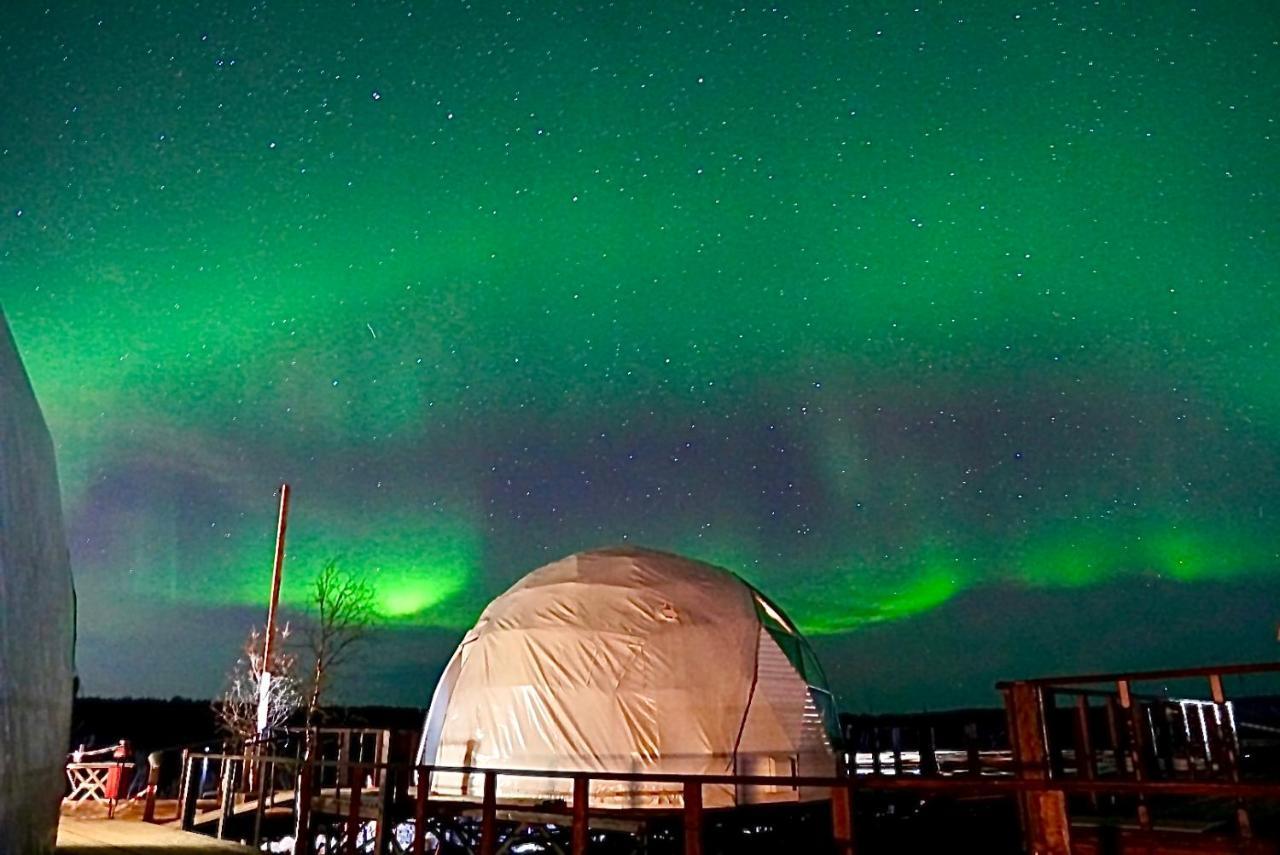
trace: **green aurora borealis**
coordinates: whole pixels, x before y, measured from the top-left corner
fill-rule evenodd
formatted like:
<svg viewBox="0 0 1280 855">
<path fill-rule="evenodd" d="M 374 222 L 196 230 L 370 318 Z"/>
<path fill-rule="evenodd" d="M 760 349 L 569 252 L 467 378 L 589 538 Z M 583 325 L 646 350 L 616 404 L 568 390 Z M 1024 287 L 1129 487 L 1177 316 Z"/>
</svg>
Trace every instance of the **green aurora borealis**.
<svg viewBox="0 0 1280 855">
<path fill-rule="evenodd" d="M 0 29 L 0 297 L 57 442 L 80 602 L 80 671 L 89 693 L 209 694 L 266 594 L 277 483 L 296 488 L 284 599 L 300 607 L 309 577 L 331 556 L 374 573 L 387 620 L 361 688 L 391 702 L 425 704 L 444 657 L 487 600 L 532 567 L 579 549 L 628 540 L 721 563 L 761 586 L 815 637 L 842 694 L 898 706 L 979 699 L 995 676 L 1274 655 L 1280 501 L 1280 379 L 1277 221 L 1280 217 L 1280 18 L 1270 3 L 928 3 L 562 6 L 551 3 L 202 3 L 127 9 L 91 2 L 11 9 Z M 919 663 L 893 679 L 876 670 L 897 654 Z"/>
</svg>

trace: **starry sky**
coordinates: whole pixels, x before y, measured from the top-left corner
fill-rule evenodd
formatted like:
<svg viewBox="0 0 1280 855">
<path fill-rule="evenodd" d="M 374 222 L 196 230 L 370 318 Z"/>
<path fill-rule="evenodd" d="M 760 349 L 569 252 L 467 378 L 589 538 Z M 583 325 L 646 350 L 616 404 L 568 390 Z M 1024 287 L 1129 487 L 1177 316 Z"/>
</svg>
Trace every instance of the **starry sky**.
<svg viewBox="0 0 1280 855">
<path fill-rule="evenodd" d="M 14 4 L 0 27 L 0 297 L 57 443 L 80 610 L 78 662 L 85 694 L 211 696 L 267 597 L 278 483 L 295 488 L 283 602 L 296 620 L 311 578 L 331 557 L 375 580 L 383 619 L 361 666 L 343 682 L 348 699 L 423 706 L 451 649 L 490 598 L 533 567 L 580 549 L 627 542 L 680 552 L 734 569 L 774 598 L 812 638 L 846 710 L 870 711 L 992 703 L 995 678 L 1275 657 L 1280 598 L 1279 201 L 1280 21 L 1271 2 L 947 2 L 598 4 L 247 1 L 243 2 Z"/>
</svg>

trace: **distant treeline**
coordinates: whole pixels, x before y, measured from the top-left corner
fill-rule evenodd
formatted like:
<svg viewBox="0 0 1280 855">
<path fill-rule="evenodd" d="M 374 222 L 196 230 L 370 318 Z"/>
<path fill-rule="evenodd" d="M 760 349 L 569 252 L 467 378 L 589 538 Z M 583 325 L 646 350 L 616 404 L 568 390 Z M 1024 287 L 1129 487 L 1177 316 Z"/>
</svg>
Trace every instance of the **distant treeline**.
<svg viewBox="0 0 1280 855">
<path fill-rule="evenodd" d="M 178 698 L 167 700 L 144 698 L 76 698 L 69 749 L 82 745 L 89 748 L 104 747 L 125 738 L 140 755 L 159 750 L 218 748 L 222 739 L 210 701 Z M 972 743 L 988 748 L 1007 744 L 1005 711 L 997 707 L 936 712 L 878 715 L 840 714 L 842 734 L 852 743 L 845 748 L 867 751 L 872 733 L 879 731 L 880 744 L 887 746 L 896 727 L 904 748 L 916 747 L 925 729 L 932 729 L 934 743 L 940 747 L 957 747 Z M 322 726 L 338 726 L 420 730 L 427 710 L 419 708 L 375 706 L 354 706 L 327 708 Z M 1280 727 L 1280 696 L 1242 697 L 1235 702 L 1237 719 L 1248 732 L 1253 726 Z M 1068 709 L 1059 708 L 1058 717 L 1071 715 Z"/>
<path fill-rule="evenodd" d="M 218 747 L 222 739 L 210 701 L 175 697 L 169 700 L 146 698 L 77 698 L 74 702 L 69 750 L 82 745 L 88 748 L 104 747 L 125 738 L 138 753 L 189 747 L 198 749 Z M 327 708 L 322 725 L 418 730 L 422 725 L 426 710 L 404 707 L 355 706 Z"/>
</svg>

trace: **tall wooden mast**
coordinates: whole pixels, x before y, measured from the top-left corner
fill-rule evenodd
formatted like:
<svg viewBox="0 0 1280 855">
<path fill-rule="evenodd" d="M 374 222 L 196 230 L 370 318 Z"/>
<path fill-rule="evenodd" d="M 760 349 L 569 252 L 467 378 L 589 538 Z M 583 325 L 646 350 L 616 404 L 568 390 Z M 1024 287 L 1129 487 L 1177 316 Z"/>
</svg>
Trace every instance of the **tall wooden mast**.
<svg viewBox="0 0 1280 855">
<path fill-rule="evenodd" d="M 280 499 L 275 554 L 273 566 L 272 579 L 266 630 L 263 648 L 262 675 L 259 685 L 259 700 L 257 721 L 259 732 L 266 730 L 268 722 L 272 658 L 276 634 L 276 617 L 282 578 L 285 549 L 285 542 L 289 505 L 290 489 L 288 483 L 282 483 L 280 489 Z"/>
</svg>

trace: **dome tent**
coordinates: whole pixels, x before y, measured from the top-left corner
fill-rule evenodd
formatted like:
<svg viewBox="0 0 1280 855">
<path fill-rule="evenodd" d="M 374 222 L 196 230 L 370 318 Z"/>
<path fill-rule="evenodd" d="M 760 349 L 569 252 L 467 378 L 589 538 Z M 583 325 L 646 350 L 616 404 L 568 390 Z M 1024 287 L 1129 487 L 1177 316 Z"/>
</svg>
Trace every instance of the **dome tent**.
<svg viewBox="0 0 1280 855">
<path fill-rule="evenodd" d="M 39 855 L 54 852 L 60 802 L 65 788 L 65 760 L 71 721 L 74 669 L 75 596 L 66 541 L 53 442 L 3 313 L 0 309 L 0 852 Z"/>
<path fill-rule="evenodd" d="M 730 571 L 674 555 L 634 547 L 582 552 L 534 570 L 489 604 L 452 656 L 434 693 L 418 754 L 424 765 L 509 769 L 667 774 L 832 775 L 836 771 L 831 737 L 835 723 L 834 704 L 812 650 L 779 608 Z M 680 804 L 680 785 L 591 780 L 591 801 L 596 807 L 654 807 Z M 778 786 L 716 786 L 704 787 L 704 804 L 714 806 L 821 798 L 826 794 Z M 571 797 L 571 779 L 499 776 L 498 798 L 542 800 Z M 460 773 L 435 773 L 431 792 L 445 797 L 479 795 L 479 777 Z"/>
</svg>

